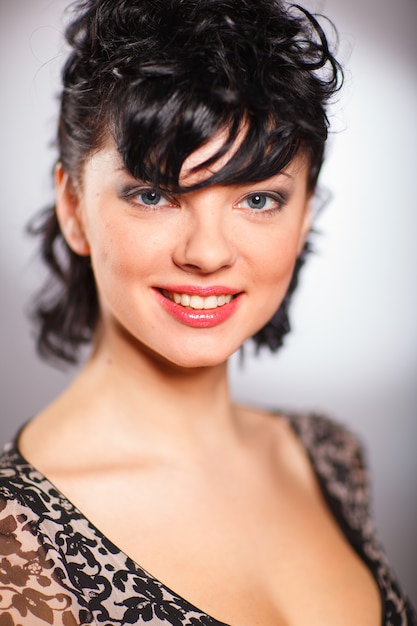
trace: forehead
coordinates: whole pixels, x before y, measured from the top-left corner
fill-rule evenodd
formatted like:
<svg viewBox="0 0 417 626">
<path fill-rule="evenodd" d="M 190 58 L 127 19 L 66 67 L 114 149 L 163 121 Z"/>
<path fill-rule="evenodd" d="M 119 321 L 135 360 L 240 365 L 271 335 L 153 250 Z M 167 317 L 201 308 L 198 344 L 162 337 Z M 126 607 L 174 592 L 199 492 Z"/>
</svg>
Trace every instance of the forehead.
<svg viewBox="0 0 417 626">
<path fill-rule="evenodd" d="M 220 156 L 206 166 L 204 164 L 217 154 L 224 145 L 228 138 L 228 134 L 226 130 L 218 133 L 192 153 L 184 160 L 181 170 L 179 179 L 180 185 L 186 188 L 203 183 L 214 174 L 219 171 L 232 160 L 239 148 L 244 138 L 244 132 L 239 133 L 234 143 Z M 82 179 L 88 172 L 92 174 L 95 170 L 99 174 L 114 172 L 129 174 L 122 157 L 113 138 L 108 136 L 102 147 L 88 158 L 84 165 Z M 307 179 L 310 166 L 308 156 L 304 151 L 300 150 L 289 164 L 282 170 L 278 171 L 266 180 L 270 180 L 280 177 L 291 178 L 302 177 Z M 244 181 L 237 186 L 245 186 Z M 253 185 L 252 181 L 248 181 L 247 185 Z"/>
</svg>

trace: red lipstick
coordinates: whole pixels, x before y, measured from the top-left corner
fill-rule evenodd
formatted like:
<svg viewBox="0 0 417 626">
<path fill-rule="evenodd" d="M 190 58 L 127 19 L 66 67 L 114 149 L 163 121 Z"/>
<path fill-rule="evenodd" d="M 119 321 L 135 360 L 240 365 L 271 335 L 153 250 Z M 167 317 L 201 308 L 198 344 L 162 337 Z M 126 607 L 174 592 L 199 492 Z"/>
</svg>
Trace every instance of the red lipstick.
<svg viewBox="0 0 417 626">
<path fill-rule="evenodd" d="M 227 287 L 217 286 L 202 287 L 198 286 L 175 285 L 175 286 L 166 286 L 154 290 L 156 295 L 164 309 L 178 321 L 185 325 L 196 328 L 209 328 L 214 327 L 222 323 L 231 317 L 240 304 L 242 293 Z M 234 295 L 235 297 L 228 303 L 213 309 L 195 309 L 190 307 L 186 307 L 176 303 L 162 292 L 196 295 L 203 297 L 227 295 Z"/>
<path fill-rule="evenodd" d="M 164 291 L 174 293 L 186 294 L 191 295 L 198 295 L 202 297 L 208 297 L 212 295 L 218 296 L 223 295 L 236 295 L 241 292 L 237 290 L 229 287 L 223 286 L 207 286 L 185 285 L 166 285 L 158 287 L 158 291 Z"/>
</svg>

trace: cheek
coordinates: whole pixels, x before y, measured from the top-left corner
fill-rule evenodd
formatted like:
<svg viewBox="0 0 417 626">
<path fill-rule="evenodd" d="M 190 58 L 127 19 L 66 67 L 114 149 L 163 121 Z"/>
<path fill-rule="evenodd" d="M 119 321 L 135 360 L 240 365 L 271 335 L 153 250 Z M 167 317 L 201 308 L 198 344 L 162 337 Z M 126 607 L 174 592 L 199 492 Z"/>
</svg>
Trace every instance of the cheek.
<svg viewBox="0 0 417 626">
<path fill-rule="evenodd" d="M 123 225 L 119 225 L 112 223 L 105 223 L 95 235 L 91 252 L 92 262 L 97 278 L 101 276 L 101 280 L 109 280 L 124 281 L 144 275 L 157 266 L 163 256 L 161 252 L 164 247 L 164 241 L 156 234 L 137 229 L 133 227 L 127 228 Z"/>
<path fill-rule="evenodd" d="M 289 286 L 297 257 L 298 246 L 294 240 L 278 237 L 263 246 L 258 256 L 258 262 L 252 276 L 256 297 L 253 301 L 255 310 L 253 316 L 254 324 L 249 336 L 253 336 L 258 331 L 272 318 L 281 305 Z"/>
<path fill-rule="evenodd" d="M 285 292 L 291 278 L 298 251 L 298 238 L 293 234 L 284 237 L 281 231 L 269 233 L 267 238 L 262 238 L 258 241 L 252 241 L 252 258 L 253 276 L 258 285 L 262 285 L 267 288 Z"/>
</svg>

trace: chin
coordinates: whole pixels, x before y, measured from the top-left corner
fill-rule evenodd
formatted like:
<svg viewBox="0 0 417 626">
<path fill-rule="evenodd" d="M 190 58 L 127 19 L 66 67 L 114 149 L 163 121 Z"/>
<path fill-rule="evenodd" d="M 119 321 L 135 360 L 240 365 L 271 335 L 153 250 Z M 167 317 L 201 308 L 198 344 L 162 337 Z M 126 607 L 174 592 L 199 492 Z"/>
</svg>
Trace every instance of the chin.
<svg viewBox="0 0 417 626">
<path fill-rule="evenodd" d="M 173 346 L 173 352 L 168 357 L 169 361 L 181 368 L 188 369 L 194 369 L 216 367 L 225 364 L 228 360 L 243 344 L 246 338 L 238 337 L 233 338 L 229 336 L 228 338 L 211 337 L 203 341 L 201 337 L 181 344 L 180 350 L 177 346 Z"/>
<path fill-rule="evenodd" d="M 185 343 L 177 342 L 172 345 L 155 345 L 144 343 L 130 336 L 127 345 L 133 359 L 137 358 L 154 366 L 162 370 L 180 371 L 178 370 L 189 371 L 199 369 L 219 366 L 225 363 L 228 359 L 239 347 L 232 346 L 229 351 L 224 345 L 219 345 L 219 342 L 209 345 L 193 341 Z"/>
<path fill-rule="evenodd" d="M 205 368 L 216 367 L 226 363 L 230 356 L 238 350 L 246 339 L 240 334 L 226 337 L 223 333 L 214 337 L 211 333 L 203 336 L 199 330 L 193 337 L 175 334 L 176 339 L 166 336 L 167 342 L 149 341 L 136 337 L 123 326 L 117 325 L 117 334 L 121 339 L 122 345 L 127 346 L 133 357 L 137 356 L 163 369 L 182 370 L 187 371 Z"/>
<path fill-rule="evenodd" d="M 159 355 L 159 362 L 165 364 L 165 366 L 178 370 L 189 371 L 217 367 L 226 363 L 233 352 L 224 354 L 223 350 L 220 355 L 219 352 L 211 354 L 207 352 L 198 352 L 188 354 L 183 352 L 179 355 L 165 356 Z"/>
</svg>

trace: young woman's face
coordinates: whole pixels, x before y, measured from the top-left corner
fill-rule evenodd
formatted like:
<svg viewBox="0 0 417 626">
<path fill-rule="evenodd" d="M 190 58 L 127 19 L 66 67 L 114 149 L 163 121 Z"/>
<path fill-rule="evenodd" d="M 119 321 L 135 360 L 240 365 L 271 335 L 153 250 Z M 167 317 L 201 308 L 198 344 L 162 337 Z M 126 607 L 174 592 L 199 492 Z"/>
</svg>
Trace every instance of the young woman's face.
<svg viewBox="0 0 417 626">
<path fill-rule="evenodd" d="M 108 341 L 119 350 L 138 350 L 160 360 L 184 367 L 210 366 L 223 362 L 272 317 L 285 295 L 296 259 L 302 249 L 310 225 L 307 183 L 308 165 L 300 155 L 281 173 L 260 183 L 230 186 L 214 186 L 180 195 L 163 193 L 133 178 L 126 170 L 114 145 L 109 143 L 86 162 L 81 188 L 74 193 L 64 172 L 57 170 L 57 209 L 62 229 L 70 246 L 79 254 L 90 255 L 99 297 L 101 318 L 99 341 Z M 208 176 L 210 172 L 190 173 L 191 168 L 206 159 L 219 145 L 215 139 L 186 159 L 180 183 L 190 184 Z"/>
</svg>

